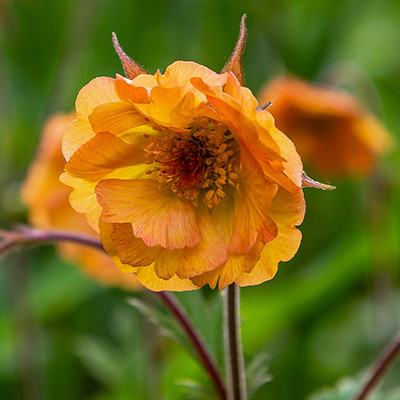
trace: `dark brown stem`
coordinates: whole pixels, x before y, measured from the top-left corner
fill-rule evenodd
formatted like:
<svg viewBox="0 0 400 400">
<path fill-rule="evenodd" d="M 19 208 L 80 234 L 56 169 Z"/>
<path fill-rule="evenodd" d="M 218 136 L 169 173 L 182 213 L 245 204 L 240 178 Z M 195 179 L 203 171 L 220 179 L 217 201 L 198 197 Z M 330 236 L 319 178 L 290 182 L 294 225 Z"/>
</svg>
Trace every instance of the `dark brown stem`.
<svg viewBox="0 0 400 400">
<path fill-rule="evenodd" d="M 0 246 L 0 256 L 4 255 L 12 249 L 32 244 L 39 244 L 63 241 L 68 241 L 85 245 L 99 249 L 104 251 L 101 241 L 95 237 L 67 231 L 59 230 L 43 230 L 27 227 L 23 227 L 15 231 L 5 231 L 0 230 L 0 238 L 4 239 Z M 176 319 L 193 345 L 206 372 L 209 376 L 221 400 L 227 400 L 227 391 L 217 366 L 200 335 L 173 296 L 166 292 L 155 292 L 169 311 Z"/>
<path fill-rule="evenodd" d="M 229 387 L 228 386 L 229 396 L 229 400 L 247 400 L 247 395 L 242 345 L 241 341 L 240 326 L 240 288 L 235 284 L 231 284 L 226 290 L 225 318 L 227 346 L 227 368 Z"/>
<path fill-rule="evenodd" d="M 190 320 L 179 304 L 172 295 L 166 292 L 159 292 L 158 295 L 167 309 L 176 319 L 179 323 L 195 349 L 202 364 L 205 370 L 208 374 L 220 398 L 225 400 L 228 398 L 226 388 L 218 369 L 218 368 L 213 358 L 209 352 L 202 338 L 194 327 Z"/>
<path fill-rule="evenodd" d="M 365 400 L 372 391 L 374 387 L 378 384 L 394 360 L 400 353 L 400 333 L 398 333 L 392 340 L 384 349 L 377 359 L 372 367 L 368 378 L 366 382 L 360 390 L 354 399 L 355 400 Z"/>
</svg>

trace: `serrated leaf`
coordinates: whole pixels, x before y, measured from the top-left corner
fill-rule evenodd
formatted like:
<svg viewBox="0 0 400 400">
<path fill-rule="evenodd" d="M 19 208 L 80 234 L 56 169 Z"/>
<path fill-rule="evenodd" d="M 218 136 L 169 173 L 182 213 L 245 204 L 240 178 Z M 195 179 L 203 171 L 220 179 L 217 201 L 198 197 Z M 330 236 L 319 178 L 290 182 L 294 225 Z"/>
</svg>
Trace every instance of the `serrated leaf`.
<svg viewBox="0 0 400 400">
<path fill-rule="evenodd" d="M 334 388 L 326 388 L 319 391 L 310 396 L 307 400 L 350 400 L 354 398 L 358 392 L 361 386 L 365 382 L 359 377 L 353 378 L 345 377 L 340 379 Z M 368 396 L 368 400 L 400 400 L 400 387 L 398 387 L 389 391 L 384 391 L 380 388 L 374 389 L 372 393 Z"/>
<path fill-rule="evenodd" d="M 184 388 L 184 392 L 185 398 L 195 400 L 208 400 L 212 399 L 215 395 L 208 390 L 200 383 L 199 382 L 187 379 L 188 380 L 181 380 L 177 383 Z"/>
<path fill-rule="evenodd" d="M 129 298 L 127 303 L 134 307 L 147 318 L 153 324 L 159 328 L 162 334 L 172 340 L 186 348 L 190 353 L 195 354 L 188 340 L 181 330 L 180 327 L 173 317 L 169 314 L 164 313 L 154 307 L 150 305 L 146 302 L 137 298 Z"/>
<path fill-rule="evenodd" d="M 270 359 L 268 353 L 264 352 L 260 352 L 254 356 L 252 360 L 246 365 L 246 373 L 248 396 L 249 398 L 262 386 L 266 383 L 272 380 L 272 376 L 269 372 L 269 363 Z"/>
</svg>

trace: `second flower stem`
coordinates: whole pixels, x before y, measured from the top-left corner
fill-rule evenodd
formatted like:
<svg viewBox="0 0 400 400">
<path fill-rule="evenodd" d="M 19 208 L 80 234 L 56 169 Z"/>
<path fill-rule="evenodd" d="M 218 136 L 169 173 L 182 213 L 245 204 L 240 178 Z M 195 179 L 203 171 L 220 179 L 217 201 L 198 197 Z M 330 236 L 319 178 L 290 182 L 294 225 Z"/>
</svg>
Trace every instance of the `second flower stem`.
<svg viewBox="0 0 400 400">
<path fill-rule="evenodd" d="M 162 301 L 167 309 L 173 315 L 180 325 L 190 341 L 199 357 L 199 359 L 210 378 L 220 399 L 225 400 L 227 399 L 226 387 L 222 379 L 217 366 L 202 338 L 189 319 L 179 304 L 173 296 L 166 292 L 161 291 L 161 292 L 156 293 Z"/>
<path fill-rule="evenodd" d="M 243 352 L 241 340 L 240 325 L 240 288 L 236 284 L 231 284 L 226 290 L 225 316 L 226 334 L 227 373 L 228 381 L 228 395 L 229 400 L 247 400 L 247 394 L 245 373 L 244 366 Z"/>
</svg>

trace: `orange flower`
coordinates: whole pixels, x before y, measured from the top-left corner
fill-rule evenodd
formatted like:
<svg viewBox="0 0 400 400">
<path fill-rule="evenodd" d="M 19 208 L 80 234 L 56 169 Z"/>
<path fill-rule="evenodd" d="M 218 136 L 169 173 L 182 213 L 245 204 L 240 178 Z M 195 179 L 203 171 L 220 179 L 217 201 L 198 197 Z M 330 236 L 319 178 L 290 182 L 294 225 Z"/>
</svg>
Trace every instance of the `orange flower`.
<svg viewBox="0 0 400 400">
<path fill-rule="evenodd" d="M 375 163 L 377 158 L 392 146 L 392 139 L 380 122 L 370 113 L 364 110 L 356 100 L 348 94 L 334 89 L 310 84 L 294 77 L 281 77 L 274 80 L 264 87 L 259 97 L 260 102 L 274 101 L 269 110 L 274 117 L 278 128 L 283 130 L 293 141 L 304 162 L 325 176 L 354 175 L 363 175 L 370 172 Z"/>
<path fill-rule="evenodd" d="M 122 52 L 115 38 L 115 45 L 130 79 L 119 76 L 115 79 L 103 77 L 94 79 L 80 91 L 76 101 L 77 120 L 69 125 L 63 141 L 63 150 L 67 163 L 61 180 L 74 189 L 69 201 L 76 210 L 85 214 L 92 227 L 100 233 L 104 247 L 123 271 L 136 273 L 139 281 L 152 290 L 193 290 L 208 284 L 213 288 L 218 284 L 221 289 L 234 282 L 242 286 L 258 284 L 270 279 L 276 274 L 278 262 L 292 259 L 301 241 L 301 234 L 295 227 L 303 221 L 305 206 L 302 187 L 302 164 L 292 142 L 276 128 L 269 111 L 257 111 L 258 103 L 250 90 L 241 86 L 236 76 L 241 76 L 235 52 L 242 53 L 245 35 L 242 20 L 242 33 L 234 53 L 221 75 L 195 63 L 178 61 L 167 67 L 165 74 L 148 74 Z"/>
<path fill-rule="evenodd" d="M 28 206 L 30 223 L 40 228 L 58 228 L 96 235 L 87 223 L 85 217 L 72 209 L 68 201 L 71 190 L 59 181 L 59 176 L 63 169 L 65 161 L 61 151 L 61 143 L 64 131 L 67 125 L 75 118 L 75 114 L 56 114 L 49 119 L 44 129 L 39 151 L 32 165 L 22 188 L 22 194 L 24 202 Z M 92 249 L 82 245 L 64 243 L 59 245 L 59 249 L 63 257 L 81 266 L 84 272 L 96 280 L 107 285 L 118 286 L 128 289 L 137 289 L 141 286 L 133 274 L 128 275 L 121 272 L 115 265 L 109 256 L 98 250 Z"/>
</svg>

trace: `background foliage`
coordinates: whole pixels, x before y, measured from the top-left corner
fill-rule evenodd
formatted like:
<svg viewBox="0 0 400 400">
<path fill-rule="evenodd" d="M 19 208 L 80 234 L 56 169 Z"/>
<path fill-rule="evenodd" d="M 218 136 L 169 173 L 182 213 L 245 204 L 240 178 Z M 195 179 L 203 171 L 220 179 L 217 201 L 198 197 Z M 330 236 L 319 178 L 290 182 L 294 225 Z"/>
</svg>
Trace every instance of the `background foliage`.
<svg viewBox="0 0 400 400">
<path fill-rule="evenodd" d="M 400 2 L 393 0 L 303 0 L 266 1 L 214 0 L 87 0 L 83 1 L 23 0 L 1 0 L 0 5 L 0 130 L 0 226 L 5 229 L 26 221 L 25 211 L 19 199 L 19 187 L 36 147 L 41 127 L 51 112 L 72 110 L 77 91 L 95 76 L 112 76 L 123 71 L 111 45 L 111 32 L 115 30 L 125 51 L 152 73 L 178 59 L 197 61 L 219 72 L 236 42 L 241 14 L 247 13 L 248 39 L 244 60 L 247 84 L 256 93 L 265 81 L 287 70 L 310 80 L 328 78 L 334 82 L 343 83 L 382 118 L 389 130 L 399 139 L 400 131 Z M 334 193 L 306 189 L 307 215 L 302 227 L 303 243 L 294 260 L 281 266 L 275 279 L 262 285 L 242 290 L 243 340 L 247 365 L 255 356 L 266 355 L 272 380 L 254 393 L 254 399 L 302 400 L 322 386 L 333 386 L 342 375 L 355 376 L 367 366 L 400 327 L 400 193 L 399 152 L 398 148 L 382 162 L 374 176 L 362 179 L 340 179 L 330 182 L 338 187 Z M 89 399 L 184 399 L 187 392 L 201 394 L 196 382 L 206 382 L 206 377 L 190 353 L 183 347 L 159 335 L 159 330 L 126 301 L 131 296 L 150 302 L 162 314 L 163 310 L 149 293 L 128 294 L 115 289 L 102 288 L 59 259 L 51 245 L 12 254 L 0 262 L 0 392 L 5 399 L 49 399 L 66 400 Z M 222 364 L 223 360 L 219 293 L 205 290 L 179 295 Z M 384 383 L 389 389 L 398 381 L 400 366 L 398 361 Z M 263 366 L 253 363 L 252 379 Z"/>
</svg>

